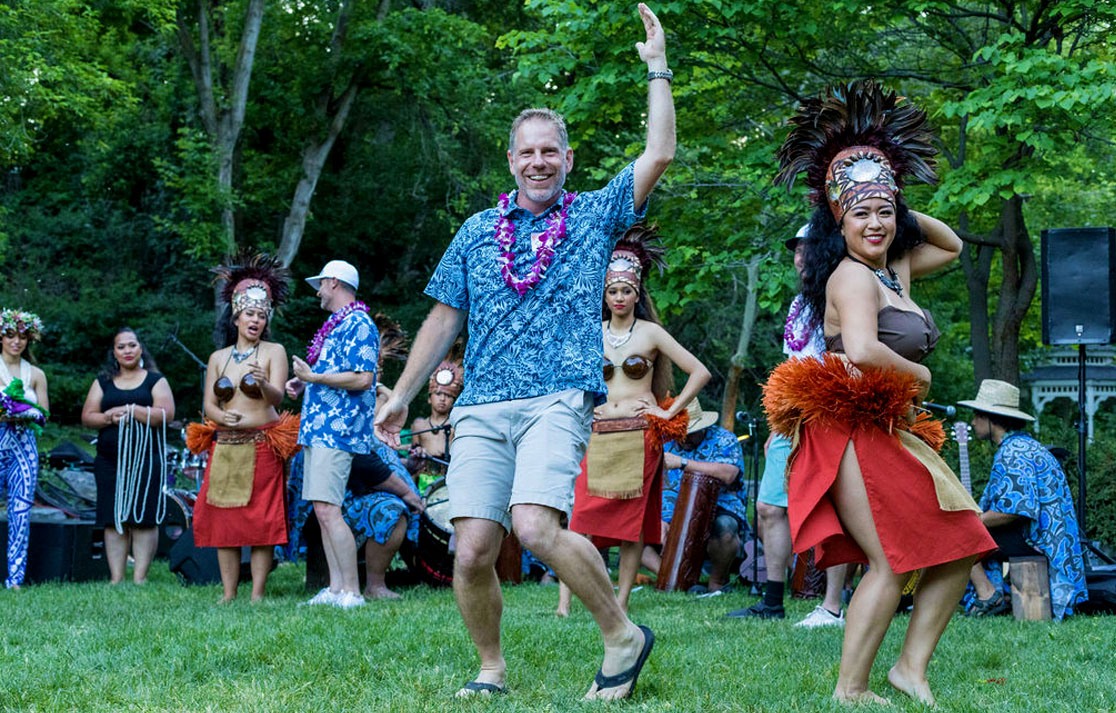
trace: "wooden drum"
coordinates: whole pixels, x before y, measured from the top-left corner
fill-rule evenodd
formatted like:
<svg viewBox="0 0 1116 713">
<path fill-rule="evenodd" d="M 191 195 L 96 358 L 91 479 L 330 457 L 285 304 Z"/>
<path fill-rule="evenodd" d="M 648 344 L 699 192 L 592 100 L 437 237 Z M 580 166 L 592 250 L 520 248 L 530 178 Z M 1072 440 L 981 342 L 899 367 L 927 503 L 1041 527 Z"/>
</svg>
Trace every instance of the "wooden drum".
<svg viewBox="0 0 1116 713">
<path fill-rule="evenodd" d="M 669 526 L 655 588 L 662 591 L 685 591 L 699 582 L 706 551 L 706 545 L 715 514 L 716 502 L 721 489 L 721 480 L 701 473 L 684 472 L 682 477 L 672 520 Z"/>
</svg>

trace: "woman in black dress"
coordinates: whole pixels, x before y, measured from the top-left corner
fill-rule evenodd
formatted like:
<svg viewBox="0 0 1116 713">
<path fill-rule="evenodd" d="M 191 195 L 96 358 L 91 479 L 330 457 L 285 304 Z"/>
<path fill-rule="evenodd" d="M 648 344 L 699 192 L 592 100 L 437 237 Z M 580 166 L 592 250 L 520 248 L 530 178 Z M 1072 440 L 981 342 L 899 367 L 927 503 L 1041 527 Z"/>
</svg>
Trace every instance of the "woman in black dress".
<svg viewBox="0 0 1116 713">
<path fill-rule="evenodd" d="M 124 580 L 130 543 L 134 561 L 133 581 L 138 584 L 145 581 L 158 544 L 156 525 L 165 510 L 165 499 L 162 495 L 165 476 L 165 450 L 164 425 L 174 419 L 174 398 L 167 381 L 156 369 L 153 359 L 131 328 L 116 331 L 104 370 L 91 385 L 82 412 L 82 422 L 85 427 L 99 429 L 94 467 L 97 489 L 96 523 L 104 529 L 105 550 L 113 585 Z"/>
</svg>

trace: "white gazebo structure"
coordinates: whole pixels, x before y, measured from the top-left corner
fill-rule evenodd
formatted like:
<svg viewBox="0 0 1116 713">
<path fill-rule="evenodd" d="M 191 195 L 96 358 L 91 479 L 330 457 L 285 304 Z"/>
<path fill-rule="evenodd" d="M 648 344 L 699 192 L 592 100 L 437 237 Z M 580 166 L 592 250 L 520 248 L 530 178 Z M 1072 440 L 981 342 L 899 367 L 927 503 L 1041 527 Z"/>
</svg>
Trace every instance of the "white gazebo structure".
<svg viewBox="0 0 1116 713">
<path fill-rule="evenodd" d="M 1049 360 L 1021 377 L 1024 382 L 1030 384 L 1032 404 L 1037 418 L 1047 403 L 1061 396 L 1077 403 L 1079 394 L 1078 369 L 1078 350 L 1073 347 L 1064 347 L 1051 351 Z M 1087 416 L 1087 433 L 1089 440 L 1093 439 L 1095 414 L 1103 401 L 1116 398 L 1116 348 L 1109 346 L 1086 346 L 1085 408 Z M 1038 423 L 1036 419 L 1034 431 L 1038 432 Z"/>
</svg>

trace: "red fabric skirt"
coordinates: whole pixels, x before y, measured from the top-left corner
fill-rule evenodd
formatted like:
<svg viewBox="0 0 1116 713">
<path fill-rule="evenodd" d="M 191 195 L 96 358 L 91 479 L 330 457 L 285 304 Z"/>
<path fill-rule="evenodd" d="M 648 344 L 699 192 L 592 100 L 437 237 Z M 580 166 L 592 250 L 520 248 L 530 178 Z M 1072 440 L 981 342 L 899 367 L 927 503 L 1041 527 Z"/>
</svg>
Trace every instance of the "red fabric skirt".
<svg viewBox="0 0 1116 713">
<path fill-rule="evenodd" d="M 977 514 L 971 510 L 947 511 L 940 508 L 932 479 L 926 467 L 903 447 L 897 436 L 874 427 L 844 428 L 832 425 L 804 423 L 800 431 L 800 443 L 791 465 L 788 492 L 788 513 L 795 552 L 802 553 L 816 546 L 816 565 L 821 569 L 848 562 L 867 563 L 866 555 L 844 528 L 829 495 L 847 444 L 851 441 L 857 456 L 876 529 L 889 565 L 898 574 L 993 551 L 997 547 Z"/>
<path fill-rule="evenodd" d="M 661 515 L 662 503 L 663 453 L 662 446 L 651 429 L 644 431 L 644 466 L 642 495 L 636 498 L 614 499 L 589 495 L 587 480 L 587 461 L 583 458 L 580 474 L 575 482 L 574 505 L 569 527 L 571 531 L 592 536 L 594 544 L 599 547 L 609 547 L 625 542 L 636 542 L 641 539 L 646 544 L 661 544 Z"/>
<path fill-rule="evenodd" d="M 241 507 L 223 508 L 209 505 L 206 500 L 209 486 L 210 472 L 213 462 L 211 445 L 209 462 L 195 506 L 193 523 L 195 544 L 200 547 L 231 547 L 281 545 L 288 543 L 285 491 L 284 463 L 265 439 L 255 441 L 255 467 L 251 495 L 248 503 Z"/>
</svg>

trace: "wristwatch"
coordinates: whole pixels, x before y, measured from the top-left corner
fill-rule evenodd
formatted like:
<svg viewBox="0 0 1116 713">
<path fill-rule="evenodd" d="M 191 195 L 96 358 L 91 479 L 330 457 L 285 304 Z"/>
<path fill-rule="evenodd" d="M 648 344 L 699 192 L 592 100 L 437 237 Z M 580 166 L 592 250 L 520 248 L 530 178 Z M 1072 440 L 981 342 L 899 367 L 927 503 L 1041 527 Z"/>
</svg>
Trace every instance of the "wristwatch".
<svg viewBox="0 0 1116 713">
<path fill-rule="evenodd" d="M 664 70 L 653 70 L 648 72 L 647 77 L 648 81 L 656 79 L 665 79 L 669 82 L 672 82 L 673 76 L 673 72 L 668 69 Z"/>
<path fill-rule="evenodd" d="M 684 471 L 685 470 L 687 466 L 689 461 L 685 458 L 680 458 L 680 470 Z"/>
</svg>

